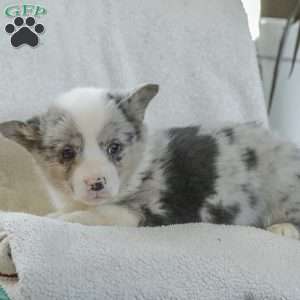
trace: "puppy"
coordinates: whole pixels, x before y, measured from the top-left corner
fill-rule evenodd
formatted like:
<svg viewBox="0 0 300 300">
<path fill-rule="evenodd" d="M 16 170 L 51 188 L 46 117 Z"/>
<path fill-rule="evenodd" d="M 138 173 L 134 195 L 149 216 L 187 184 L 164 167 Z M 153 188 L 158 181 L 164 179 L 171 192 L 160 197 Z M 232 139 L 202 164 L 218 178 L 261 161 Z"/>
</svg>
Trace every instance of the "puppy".
<svg viewBox="0 0 300 300">
<path fill-rule="evenodd" d="M 207 222 L 219 224 L 230 224 L 247 225 L 265 228 L 280 234 L 298 238 L 300 219 L 300 150 L 293 145 L 283 142 L 271 133 L 255 124 L 248 124 L 229 126 L 220 129 L 206 130 L 197 126 L 182 128 L 174 128 L 149 135 L 143 120 L 146 109 L 151 100 L 158 93 L 158 86 L 154 84 L 147 84 L 128 92 L 89 88 L 74 89 L 58 98 L 46 113 L 25 122 L 11 121 L 0 124 L 0 132 L 24 146 L 31 152 L 40 166 L 49 182 L 49 189 L 58 212 L 54 217 L 90 225 L 102 224 L 138 226 L 154 226 L 193 222 Z"/>
</svg>

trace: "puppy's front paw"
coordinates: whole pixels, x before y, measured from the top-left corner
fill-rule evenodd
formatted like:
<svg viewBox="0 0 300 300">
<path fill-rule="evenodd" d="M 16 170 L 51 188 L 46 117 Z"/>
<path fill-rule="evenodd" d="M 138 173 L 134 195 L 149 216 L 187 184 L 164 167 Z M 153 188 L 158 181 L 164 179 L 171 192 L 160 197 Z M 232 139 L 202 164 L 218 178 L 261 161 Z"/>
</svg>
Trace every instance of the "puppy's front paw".
<svg viewBox="0 0 300 300">
<path fill-rule="evenodd" d="M 274 233 L 278 235 L 284 236 L 295 239 L 300 239 L 300 234 L 297 228 L 297 227 L 290 223 L 281 223 L 279 224 L 275 224 L 267 228 L 267 230 Z"/>
<path fill-rule="evenodd" d="M 2 231 L 0 233 L 0 274 L 1 276 L 12 277 L 17 277 L 16 268 L 14 263 L 12 259 L 11 250 L 9 243 L 9 239 L 6 233 Z"/>
<path fill-rule="evenodd" d="M 116 223 L 113 219 L 108 216 L 104 216 L 97 213 L 95 213 L 87 211 L 77 211 L 72 213 L 62 214 L 63 215 L 57 217 L 58 220 L 61 220 L 70 223 L 78 223 L 84 225 L 115 225 Z"/>
</svg>

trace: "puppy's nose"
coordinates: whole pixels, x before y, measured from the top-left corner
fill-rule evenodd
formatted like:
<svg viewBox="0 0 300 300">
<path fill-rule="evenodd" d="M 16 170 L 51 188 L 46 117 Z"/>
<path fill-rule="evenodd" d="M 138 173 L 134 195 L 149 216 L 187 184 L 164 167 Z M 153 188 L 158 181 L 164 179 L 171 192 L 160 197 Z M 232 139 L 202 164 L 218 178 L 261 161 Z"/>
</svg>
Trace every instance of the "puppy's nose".
<svg viewBox="0 0 300 300">
<path fill-rule="evenodd" d="M 84 181 L 88 188 L 92 191 L 100 191 L 105 188 L 104 187 L 106 181 L 105 178 L 100 178 L 101 177 L 97 178 L 86 178 Z"/>
<path fill-rule="evenodd" d="M 99 191 L 103 189 L 104 187 L 103 183 L 100 181 L 96 182 L 91 185 L 91 190 L 94 191 Z"/>
</svg>

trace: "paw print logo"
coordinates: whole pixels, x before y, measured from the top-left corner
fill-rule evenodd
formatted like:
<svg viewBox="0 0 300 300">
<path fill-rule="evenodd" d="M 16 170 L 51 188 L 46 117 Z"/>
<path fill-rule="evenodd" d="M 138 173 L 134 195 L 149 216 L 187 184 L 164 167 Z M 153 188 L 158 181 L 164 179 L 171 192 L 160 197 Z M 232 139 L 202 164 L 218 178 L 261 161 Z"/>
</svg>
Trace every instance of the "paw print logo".
<svg viewBox="0 0 300 300">
<path fill-rule="evenodd" d="M 18 47 L 21 45 L 26 44 L 32 47 L 34 47 L 38 45 L 39 41 L 39 34 L 43 33 L 44 31 L 44 26 L 41 24 L 34 24 L 36 23 L 34 18 L 32 17 L 27 17 L 24 24 L 24 19 L 21 17 L 16 17 L 14 20 L 14 24 L 11 23 L 6 25 L 5 30 L 8 34 L 11 34 L 11 43 L 13 47 Z"/>
</svg>

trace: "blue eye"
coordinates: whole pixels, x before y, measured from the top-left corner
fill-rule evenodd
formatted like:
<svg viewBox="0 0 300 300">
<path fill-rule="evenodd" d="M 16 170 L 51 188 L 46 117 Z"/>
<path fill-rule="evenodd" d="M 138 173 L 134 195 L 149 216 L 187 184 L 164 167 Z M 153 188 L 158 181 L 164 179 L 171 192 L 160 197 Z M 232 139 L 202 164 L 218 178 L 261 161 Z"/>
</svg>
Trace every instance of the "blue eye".
<svg viewBox="0 0 300 300">
<path fill-rule="evenodd" d="M 107 150 L 108 155 L 112 156 L 113 157 L 120 153 L 122 150 L 122 144 L 118 142 L 113 142 L 108 145 Z"/>
</svg>

